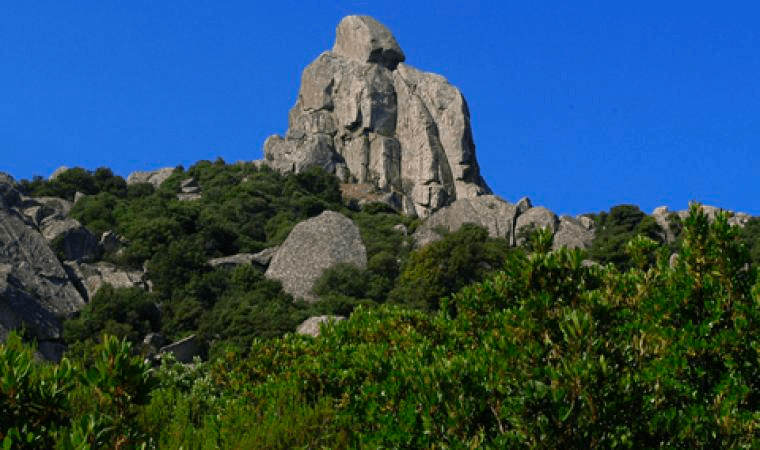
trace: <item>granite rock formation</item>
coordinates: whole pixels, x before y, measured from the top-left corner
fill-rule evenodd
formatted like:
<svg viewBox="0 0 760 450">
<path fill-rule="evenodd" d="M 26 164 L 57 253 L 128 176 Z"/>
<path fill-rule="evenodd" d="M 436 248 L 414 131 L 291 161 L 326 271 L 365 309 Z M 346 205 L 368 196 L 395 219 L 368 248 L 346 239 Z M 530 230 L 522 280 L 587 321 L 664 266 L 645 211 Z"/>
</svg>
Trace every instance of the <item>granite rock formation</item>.
<svg viewBox="0 0 760 450">
<path fill-rule="evenodd" d="M 270 136 L 264 144 L 265 162 L 281 172 L 301 172 L 312 166 L 320 166 L 335 174 L 345 182 L 371 184 L 380 192 L 389 194 L 388 203 L 398 207 L 406 214 L 426 217 L 436 210 L 457 200 L 491 193 L 481 175 L 476 158 L 467 103 L 461 93 L 441 76 L 420 71 L 404 63 L 405 57 L 396 40 L 387 28 L 372 18 L 364 16 L 348 16 L 338 24 L 334 48 L 322 54 L 304 70 L 297 102 L 289 113 L 289 126 L 285 137 Z"/>
<path fill-rule="evenodd" d="M 63 319 L 72 315 L 84 305 L 83 299 L 72 283 L 66 271 L 45 239 L 36 228 L 30 219 L 19 212 L 19 206 L 23 206 L 20 194 L 9 184 L 3 183 L 0 187 L 0 340 L 4 339 L 9 331 L 24 327 L 29 335 L 48 347 L 55 347 L 55 343 L 61 338 Z"/>
<path fill-rule="evenodd" d="M 350 263 L 364 269 L 367 263 L 366 250 L 358 228 L 350 219 L 337 212 L 326 211 L 318 216 L 297 224 L 274 255 L 265 274 L 267 278 L 281 280 L 284 291 L 298 298 L 303 298 L 308 301 L 318 300 L 311 292 L 314 283 L 322 274 L 324 270 L 339 263 Z"/>
</svg>

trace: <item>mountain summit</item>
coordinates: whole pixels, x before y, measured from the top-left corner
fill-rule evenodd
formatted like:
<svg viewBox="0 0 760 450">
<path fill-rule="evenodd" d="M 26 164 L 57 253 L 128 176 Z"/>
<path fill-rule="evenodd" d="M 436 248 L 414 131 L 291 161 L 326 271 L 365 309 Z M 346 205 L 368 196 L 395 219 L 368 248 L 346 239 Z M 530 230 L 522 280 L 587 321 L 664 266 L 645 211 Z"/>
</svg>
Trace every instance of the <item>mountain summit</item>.
<svg viewBox="0 0 760 450">
<path fill-rule="evenodd" d="M 467 104 L 460 91 L 441 76 L 418 70 L 404 63 L 405 55 L 392 33 L 375 19 L 365 16 L 347 16 L 338 25 L 333 50 L 324 52 L 304 70 L 297 102 L 289 114 L 289 127 L 285 136 L 270 136 L 264 144 L 265 162 L 281 172 L 301 172 L 313 166 L 320 166 L 335 174 L 345 183 L 368 184 L 384 194 L 386 201 L 406 214 L 424 217 L 458 199 L 473 197 L 491 192 L 481 176 L 476 157 Z"/>
</svg>

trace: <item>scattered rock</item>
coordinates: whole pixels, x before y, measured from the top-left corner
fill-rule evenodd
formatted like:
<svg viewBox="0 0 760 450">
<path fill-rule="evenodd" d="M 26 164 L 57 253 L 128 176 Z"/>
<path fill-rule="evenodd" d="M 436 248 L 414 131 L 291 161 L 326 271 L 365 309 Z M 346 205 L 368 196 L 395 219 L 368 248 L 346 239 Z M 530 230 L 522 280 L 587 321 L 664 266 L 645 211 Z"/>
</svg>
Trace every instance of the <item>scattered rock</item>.
<svg viewBox="0 0 760 450">
<path fill-rule="evenodd" d="M 48 181 L 52 181 L 59 177 L 59 176 L 70 169 L 66 166 L 60 166 L 52 172 L 52 174 L 48 177 Z"/>
<path fill-rule="evenodd" d="M 519 235 L 524 228 L 549 228 L 553 233 L 556 232 L 559 221 L 556 214 L 544 207 L 535 207 L 529 209 L 517 217 L 515 224 L 515 245 L 519 246 L 525 243 L 525 237 Z"/>
<path fill-rule="evenodd" d="M 148 290 L 148 284 L 143 271 L 133 270 L 118 268 L 113 264 L 103 261 L 91 264 L 85 263 L 79 263 L 75 261 L 70 261 L 65 264 L 81 283 L 84 290 L 83 296 L 88 300 L 92 298 L 103 285 L 109 284 L 115 288 L 129 288 L 136 287 L 144 290 Z"/>
<path fill-rule="evenodd" d="M 162 348 L 166 346 L 167 342 L 166 337 L 162 333 L 158 332 L 150 332 L 144 337 L 143 342 L 143 346 L 150 350 L 152 350 L 154 353 L 158 351 Z"/>
<path fill-rule="evenodd" d="M 45 218 L 40 225 L 40 230 L 45 238 L 51 245 L 58 246 L 62 250 L 67 261 L 92 261 L 96 260 L 100 257 L 101 251 L 98 239 L 94 236 L 78 221 L 72 218 L 57 214 Z"/>
<path fill-rule="evenodd" d="M 172 353 L 177 361 L 183 363 L 192 363 L 195 356 L 200 356 L 201 352 L 200 345 L 194 334 L 185 338 L 163 347 L 159 351 L 162 353 Z"/>
<path fill-rule="evenodd" d="M 554 235 L 552 249 L 558 249 L 562 247 L 586 249 L 590 248 L 594 237 L 594 232 L 582 224 L 577 220 L 568 216 L 561 216 Z"/>
<path fill-rule="evenodd" d="M 128 176 L 126 181 L 127 185 L 130 185 L 142 183 L 151 183 L 155 188 L 159 188 L 162 183 L 172 175 L 175 169 L 173 168 L 163 168 L 153 171 L 137 171 L 132 173 Z"/>
<path fill-rule="evenodd" d="M 189 201 L 200 200 L 202 197 L 202 195 L 198 193 L 178 193 L 176 198 L 180 201 Z"/>
<path fill-rule="evenodd" d="M 4 185 L 2 184 L 8 185 L 11 187 L 15 187 L 16 183 L 15 184 L 15 179 L 9 174 L 5 172 L 0 171 L 0 185 Z"/>
<path fill-rule="evenodd" d="M 272 259 L 278 250 L 279 250 L 280 246 L 275 246 L 263 250 L 253 255 L 252 259 L 252 263 L 259 266 L 264 268 L 268 267 Z"/>
<path fill-rule="evenodd" d="M 433 213 L 414 233 L 415 243 L 418 248 L 442 238 L 436 230 L 441 227 L 451 232 L 456 232 L 464 223 L 472 223 L 485 227 L 488 231 L 490 236 L 496 238 L 505 238 L 511 242 L 513 235 L 513 226 L 517 211 L 515 206 L 494 195 L 485 195 L 476 197 L 460 199 L 448 206 Z"/>
<path fill-rule="evenodd" d="M 318 316 L 312 317 L 306 320 L 297 327 L 296 333 L 316 337 L 320 335 L 322 324 L 332 324 L 346 319 L 342 316 L 336 316 L 324 315 L 322 316 Z"/>
<path fill-rule="evenodd" d="M 186 194 L 199 193 L 201 192 L 201 188 L 198 184 L 195 178 L 191 177 L 184 180 L 180 183 L 180 188 L 182 192 Z"/>
<path fill-rule="evenodd" d="M 266 272 L 267 278 L 281 280 L 284 291 L 298 298 L 313 302 L 319 299 L 310 292 L 314 283 L 324 270 L 339 263 L 350 263 L 364 269 L 367 263 L 366 250 L 357 226 L 348 218 L 336 212 L 326 211 L 318 216 L 297 224 L 275 254 Z"/>
<path fill-rule="evenodd" d="M 214 268 L 231 269 L 241 265 L 249 265 L 253 262 L 254 254 L 246 253 L 241 253 L 234 255 L 210 259 L 208 262 L 210 266 L 214 267 Z"/>
</svg>

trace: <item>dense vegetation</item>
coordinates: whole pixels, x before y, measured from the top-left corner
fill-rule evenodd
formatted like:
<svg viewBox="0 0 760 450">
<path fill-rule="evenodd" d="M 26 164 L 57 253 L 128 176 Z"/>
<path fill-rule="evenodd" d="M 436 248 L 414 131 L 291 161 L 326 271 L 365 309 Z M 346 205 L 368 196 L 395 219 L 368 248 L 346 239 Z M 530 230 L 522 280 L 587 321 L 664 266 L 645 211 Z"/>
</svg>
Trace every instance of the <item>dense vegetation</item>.
<svg viewBox="0 0 760 450">
<path fill-rule="evenodd" d="M 161 332 L 173 340 L 191 334 L 199 335 L 204 343 L 212 341 L 220 348 L 231 343 L 246 353 L 253 338 L 272 338 L 291 331 L 307 317 L 324 314 L 349 315 L 357 305 L 370 306 L 389 303 L 430 311 L 437 309 L 438 299 L 486 276 L 501 266 L 509 250 L 504 240 L 489 238 L 485 230 L 469 225 L 421 251 L 413 253 L 410 235 L 417 222 L 379 203 L 357 207 L 344 204 L 336 177 L 318 169 L 286 176 L 251 163 L 227 164 L 221 158 L 213 162 L 202 161 L 185 171 L 181 166 L 157 190 L 149 183 L 127 185 L 123 179 L 104 167 L 92 172 L 79 168 L 71 169 L 48 181 L 37 178 L 19 183 L 25 195 L 54 195 L 73 199 L 76 192 L 86 193 L 72 207 L 71 214 L 96 235 L 111 229 L 129 242 L 121 251 L 104 255 L 105 259 L 123 267 L 146 268 L 153 290 L 149 293 L 136 289 L 101 288 L 76 319 L 65 322 L 65 338 L 78 353 L 107 333 L 138 344 L 148 332 Z M 365 270 L 344 263 L 327 271 L 313 289 L 323 300 L 309 305 L 284 293 L 278 282 L 264 278 L 261 268 L 246 266 L 232 270 L 210 267 L 208 260 L 241 252 L 251 253 L 280 244 L 295 224 L 328 209 L 342 212 L 357 224 L 367 248 L 368 264 Z M 203 191 L 201 199 L 181 202 L 177 197 L 182 180 L 193 178 Z"/>
<path fill-rule="evenodd" d="M 281 338 L 252 340 L 246 358 L 233 346 L 209 361 L 187 366 L 166 362 L 154 372 L 130 353 L 129 344 L 108 337 L 82 357 L 55 365 L 32 361 L 31 350 L 12 337 L 0 350 L 0 435 L 6 448 L 76 447 L 245 448 L 429 448 L 616 448 L 756 448 L 760 443 L 760 308 L 760 289 L 755 268 L 738 229 L 729 227 L 723 213 L 712 224 L 696 205 L 684 225 L 678 260 L 668 262 L 671 250 L 640 234 L 622 245 L 629 259 L 624 266 L 583 264 L 584 254 L 577 250 L 547 251 L 546 237 L 536 236 L 533 253 L 497 252 L 501 267 L 476 283 L 462 276 L 464 287 L 452 295 L 440 294 L 437 311 L 427 312 L 390 304 L 356 306 L 349 320 L 324 328 L 320 339 L 289 334 Z M 469 229 L 459 238 L 489 259 L 489 245 L 479 247 L 478 229 Z M 460 262 L 453 255 L 438 267 L 438 276 Z M 345 279 L 340 296 L 359 294 Z M 398 273 L 417 270 L 411 256 Z M 360 284 L 373 278 L 366 273 Z"/>
</svg>

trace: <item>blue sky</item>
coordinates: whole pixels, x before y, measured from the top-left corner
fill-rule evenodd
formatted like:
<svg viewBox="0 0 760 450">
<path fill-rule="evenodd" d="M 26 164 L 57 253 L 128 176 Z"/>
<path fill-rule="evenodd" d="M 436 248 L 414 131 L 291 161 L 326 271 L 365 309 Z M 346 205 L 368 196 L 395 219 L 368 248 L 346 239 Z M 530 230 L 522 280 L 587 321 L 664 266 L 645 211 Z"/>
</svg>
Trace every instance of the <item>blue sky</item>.
<svg viewBox="0 0 760 450">
<path fill-rule="evenodd" d="M 760 216 L 760 45 L 759 8 L 752 2 L 665 2 L 337 1 L 299 2 L 290 0 L 230 2 L 216 1 L 49 1 L 3 0 L 0 7 L 0 168 L 18 179 L 49 174 L 59 166 L 110 167 L 119 175 L 221 157 L 228 161 L 261 159 L 265 137 L 286 131 L 288 110 L 295 102 L 302 69 L 333 43 L 336 24 L 347 14 L 370 14 L 390 28 L 405 51 L 409 65 L 443 75 L 461 89 L 469 104 L 478 156 L 483 174 L 495 193 L 512 202 L 525 195 L 558 213 L 574 214 L 604 210 L 620 203 L 634 203 L 647 212 L 660 205 L 682 210 L 691 199 Z"/>
</svg>

